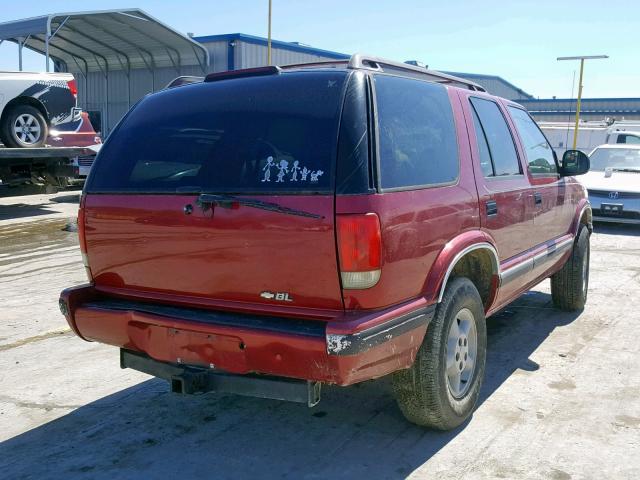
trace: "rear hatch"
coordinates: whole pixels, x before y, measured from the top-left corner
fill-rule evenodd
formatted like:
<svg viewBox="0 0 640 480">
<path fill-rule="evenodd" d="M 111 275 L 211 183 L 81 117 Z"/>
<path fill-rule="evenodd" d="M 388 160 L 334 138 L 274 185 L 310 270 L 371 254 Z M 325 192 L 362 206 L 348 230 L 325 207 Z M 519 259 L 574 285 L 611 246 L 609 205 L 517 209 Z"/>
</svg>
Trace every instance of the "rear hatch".
<svg viewBox="0 0 640 480">
<path fill-rule="evenodd" d="M 336 251 L 334 203 L 334 182 L 339 121 L 347 73 L 343 71 L 300 71 L 262 76 L 226 79 L 174 88 L 146 97 L 128 114 L 110 136 L 97 157 L 86 186 L 82 214 L 88 264 L 97 288 L 130 295 L 196 304 L 242 302 L 236 305 L 266 304 L 319 309 L 343 309 Z"/>
</svg>

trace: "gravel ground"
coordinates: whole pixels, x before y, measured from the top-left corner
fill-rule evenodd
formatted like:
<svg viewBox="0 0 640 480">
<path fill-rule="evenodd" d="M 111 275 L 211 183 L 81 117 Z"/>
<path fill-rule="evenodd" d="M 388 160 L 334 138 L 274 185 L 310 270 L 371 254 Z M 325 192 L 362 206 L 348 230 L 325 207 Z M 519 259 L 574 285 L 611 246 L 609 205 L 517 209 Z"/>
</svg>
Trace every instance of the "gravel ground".
<svg viewBox="0 0 640 480">
<path fill-rule="evenodd" d="M 165 383 L 134 371 L 119 369 L 117 348 L 82 341 L 71 334 L 56 305 L 60 289 L 86 281 L 73 224 L 78 194 L 0 198 L 0 439 L 0 478 L 112 479 L 121 478 L 314 478 L 517 478 L 564 479 L 640 478 L 640 227 L 597 225 L 592 240 L 590 296 L 587 308 L 578 315 L 552 309 L 548 281 L 522 297 L 509 308 L 488 320 L 488 365 L 480 405 L 469 422 L 453 432 L 441 433 L 424 430 L 406 423 L 392 399 L 389 382 L 385 379 L 347 388 L 325 388 L 322 402 L 313 409 L 297 404 L 224 395 L 185 397 L 170 394 Z"/>
</svg>

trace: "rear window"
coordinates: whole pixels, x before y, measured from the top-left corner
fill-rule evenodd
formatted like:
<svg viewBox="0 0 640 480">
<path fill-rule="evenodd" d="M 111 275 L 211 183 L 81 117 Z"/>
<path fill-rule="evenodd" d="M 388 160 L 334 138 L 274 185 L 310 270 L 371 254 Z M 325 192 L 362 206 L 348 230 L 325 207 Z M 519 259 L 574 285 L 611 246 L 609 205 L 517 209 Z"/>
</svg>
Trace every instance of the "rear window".
<svg viewBox="0 0 640 480">
<path fill-rule="evenodd" d="M 446 89 L 441 85 L 423 81 L 385 75 L 375 75 L 375 84 L 378 113 L 380 180 L 383 189 L 397 189 L 416 188 L 453 183 L 457 180 L 459 171 L 458 148 L 452 110 Z"/>
<path fill-rule="evenodd" d="M 151 192 L 182 193 L 195 192 L 252 193 L 286 193 L 323 192 L 332 190 L 340 109 L 346 72 L 295 72 L 278 75 L 228 80 L 179 87 L 153 95 L 145 99 L 129 113 L 104 145 L 91 172 L 87 192 Z"/>
</svg>

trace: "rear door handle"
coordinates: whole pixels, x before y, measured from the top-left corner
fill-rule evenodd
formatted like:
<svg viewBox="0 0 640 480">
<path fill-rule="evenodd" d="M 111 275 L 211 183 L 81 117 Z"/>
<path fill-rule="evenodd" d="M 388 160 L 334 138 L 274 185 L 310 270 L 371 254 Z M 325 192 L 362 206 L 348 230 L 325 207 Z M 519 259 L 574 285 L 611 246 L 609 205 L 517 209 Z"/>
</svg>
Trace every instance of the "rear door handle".
<svg viewBox="0 0 640 480">
<path fill-rule="evenodd" d="M 535 192 L 533 196 L 534 196 L 534 199 L 535 205 L 541 205 L 542 203 L 542 194 L 538 192 Z"/>
<path fill-rule="evenodd" d="M 491 200 L 486 202 L 486 212 L 487 216 L 496 216 L 498 212 L 497 204 L 495 200 Z"/>
</svg>

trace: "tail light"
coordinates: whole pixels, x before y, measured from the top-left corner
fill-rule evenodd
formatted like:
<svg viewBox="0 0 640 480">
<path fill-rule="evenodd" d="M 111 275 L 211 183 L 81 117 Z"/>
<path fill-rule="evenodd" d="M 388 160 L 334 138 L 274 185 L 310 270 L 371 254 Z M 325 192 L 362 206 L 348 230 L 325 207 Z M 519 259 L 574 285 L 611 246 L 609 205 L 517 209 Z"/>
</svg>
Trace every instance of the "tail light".
<svg viewBox="0 0 640 480">
<path fill-rule="evenodd" d="M 77 222 L 78 230 L 79 243 L 82 257 L 83 264 L 89 281 L 92 282 L 92 273 L 90 269 L 88 260 L 87 251 L 86 239 L 85 226 L 85 196 L 86 195 L 82 194 L 80 200 Z"/>
<path fill-rule="evenodd" d="M 374 286 L 379 281 L 381 270 L 381 232 L 379 218 L 374 212 L 369 214 L 337 215 L 337 242 L 342 284 L 344 289 L 366 289 Z"/>
<path fill-rule="evenodd" d="M 70 91 L 74 97 L 75 98 L 77 99 L 78 90 L 77 85 L 77 83 L 75 79 L 71 80 L 66 82 Z"/>
</svg>

